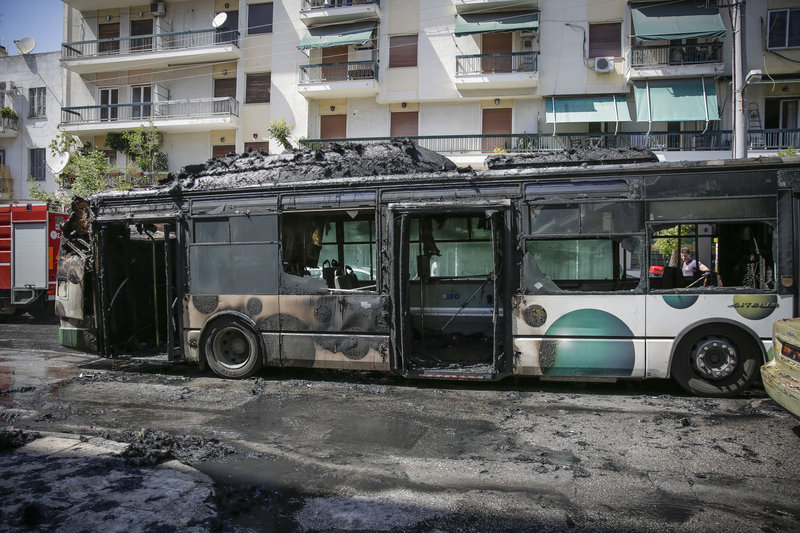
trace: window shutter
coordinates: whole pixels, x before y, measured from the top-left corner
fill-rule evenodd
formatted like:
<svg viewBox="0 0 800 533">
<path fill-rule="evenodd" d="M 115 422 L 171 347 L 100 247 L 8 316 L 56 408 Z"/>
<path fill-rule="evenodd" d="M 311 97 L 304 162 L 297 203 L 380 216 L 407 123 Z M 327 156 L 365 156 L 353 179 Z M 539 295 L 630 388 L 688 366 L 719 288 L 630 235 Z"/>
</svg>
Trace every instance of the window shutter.
<svg viewBox="0 0 800 533">
<path fill-rule="evenodd" d="M 246 104 L 253 103 L 268 103 L 270 100 L 270 93 L 271 73 L 259 73 L 257 74 L 247 74 L 245 102 Z"/>
<path fill-rule="evenodd" d="M 320 137 L 323 139 L 335 139 L 346 138 L 346 123 L 347 115 L 324 115 L 320 117 L 321 119 L 321 133 Z"/>
<path fill-rule="evenodd" d="M 226 78 L 222 79 L 214 79 L 214 97 L 216 98 L 227 97 L 236 98 L 236 78 Z"/>
<path fill-rule="evenodd" d="M 394 36 L 390 37 L 390 48 L 389 67 L 410 67 L 417 66 L 417 51 L 418 35 L 408 35 L 406 36 Z"/>
<path fill-rule="evenodd" d="M 216 145 L 212 147 L 212 157 L 216 158 L 218 157 L 222 157 L 226 155 L 231 152 L 235 152 L 235 145 Z"/>
<path fill-rule="evenodd" d="M 395 137 L 418 136 L 418 112 L 393 112 L 391 115 L 391 121 L 390 136 Z"/>
<path fill-rule="evenodd" d="M 621 57 L 621 23 L 605 23 L 603 24 L 590 24 L 589 33 L 589 58 L 602 57 Z"/>
</svg>

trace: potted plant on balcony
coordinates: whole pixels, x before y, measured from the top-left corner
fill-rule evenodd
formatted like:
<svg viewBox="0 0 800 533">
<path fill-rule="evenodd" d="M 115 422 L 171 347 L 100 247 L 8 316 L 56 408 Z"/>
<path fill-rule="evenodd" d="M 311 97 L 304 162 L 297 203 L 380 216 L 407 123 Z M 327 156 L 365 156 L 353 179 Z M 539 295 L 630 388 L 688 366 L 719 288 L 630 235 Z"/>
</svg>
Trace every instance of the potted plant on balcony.
<svg viewBox="0 0 800 533">
<path fill-rule="evenodd" d="M 18 115 L 14 109 L 8 106 L 2 105 L 4 106 L 0 106 L 0 117 L 4 118 L 12 118 L 17 119 Z"/>
</svg>

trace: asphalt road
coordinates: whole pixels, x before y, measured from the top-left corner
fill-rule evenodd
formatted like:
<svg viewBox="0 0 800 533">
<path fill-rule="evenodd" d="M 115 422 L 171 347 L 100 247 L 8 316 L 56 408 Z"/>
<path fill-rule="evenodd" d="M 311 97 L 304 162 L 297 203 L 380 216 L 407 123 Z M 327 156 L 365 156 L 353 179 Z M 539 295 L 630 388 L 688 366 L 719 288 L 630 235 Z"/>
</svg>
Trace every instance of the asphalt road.
<svg viewBox="0 0 800 533">
<path fill-rule="evenodd" d="M 707 399 L 688 396 L 667 381 L 590 384 L 543 383 L 532 379 L 486 384 L 411 381 L 375 374 L 272 369 L 246 381 L 228 381 L 158 358 L 103 360 L 59 347 L 54 318 L 14 316 L 0 321 L 0 425 L 130 440 L 132 434 L 153 436 L 143 443 L 154 451 L 172 441 L 180 458 L 214 478 L 223 531 L 720 531 L 796 531 L 800 522 L 800 422 L 776 405 L 758 386 L 736 399 Z"/>
</svg>

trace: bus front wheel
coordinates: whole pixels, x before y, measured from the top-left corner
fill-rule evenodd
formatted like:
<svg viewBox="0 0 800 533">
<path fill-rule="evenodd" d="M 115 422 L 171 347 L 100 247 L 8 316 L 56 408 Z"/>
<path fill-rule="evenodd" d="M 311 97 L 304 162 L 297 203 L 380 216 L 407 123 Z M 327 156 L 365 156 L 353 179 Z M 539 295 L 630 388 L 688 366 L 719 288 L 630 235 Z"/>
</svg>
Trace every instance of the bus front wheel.
<svg viewBox="0 0 800 533">
<path fill-rule="evenodd" d="M 238 379 L 247 378 L 262 368 L 263 361 L 260 344 L 257 335 L 251 328 L 235 318 L 223 317 L 211 323 L 205 336 L 204 349 L 207 363 L 214 373 L 222 377 Z"/>
<path fill-rule="evenodd" d="M 702 328 L 688 333 L 680 342 L 673 357 L 672 368 L 672 376 L 681 387 L 696 395 L 710 397 L 733 397 L 747 389 L 758 374 L 761 362 L 761 352 L 751 337 L 735 327 L 721 325 L 713 328 Z"/>
</svg>

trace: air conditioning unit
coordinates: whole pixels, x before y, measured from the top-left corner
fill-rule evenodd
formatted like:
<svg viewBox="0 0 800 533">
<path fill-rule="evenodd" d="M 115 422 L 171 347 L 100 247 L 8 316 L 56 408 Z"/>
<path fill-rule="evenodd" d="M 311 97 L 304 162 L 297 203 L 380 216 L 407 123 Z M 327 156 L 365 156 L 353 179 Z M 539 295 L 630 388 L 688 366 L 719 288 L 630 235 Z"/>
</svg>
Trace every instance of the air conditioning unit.
<svg viewBox="0 0 800 533">
<path fill-rule="evenodd" d="M 0 92 L 7 94 L 17 94 L 17 87 L 14 81 L 0 81 Z"/>
<path fill-rule="evenodd" d="M 164 16 L 166 12 L 165 7 L 165 2 L 156 2 L 154 3 L 150 3 L 150 8 L 149 13 L 154 16 L 158 17 L 159 16 Z"/>
<path fill-rule="evenodd" d="M 614 70 L 614 57 L 596 57 L 594 61 L 594 70 L 598 72 L 610 72 Z"/>
<path fill-rule="evenodd" d="M 536 33 L 533 31 L 521 31 L 520 34 L 521 39 L 525 40 L 526 39 L 532 39 L 535 37 Z"/>
</svg>

